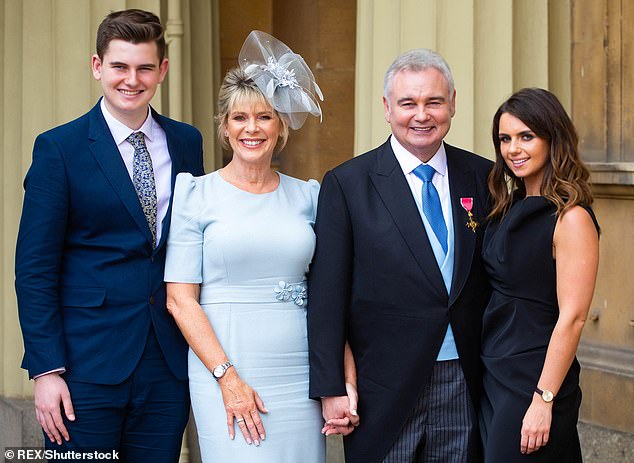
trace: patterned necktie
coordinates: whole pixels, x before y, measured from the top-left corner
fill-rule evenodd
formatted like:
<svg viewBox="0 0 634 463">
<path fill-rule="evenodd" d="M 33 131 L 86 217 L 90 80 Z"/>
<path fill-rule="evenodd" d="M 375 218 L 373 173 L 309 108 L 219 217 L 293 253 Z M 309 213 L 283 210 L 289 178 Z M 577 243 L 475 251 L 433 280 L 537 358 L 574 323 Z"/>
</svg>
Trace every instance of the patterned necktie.
<svg viewBox="0 0 634 463">
<path fill-rule="evenodd" d="M 421 164 L 412 172 L 423 181 L 422 194 L 422 205 L 423 211 L 446 255 L 447 252 L 447 229 L 443 214 L 439 196 L 437 191 L 432 182 L 433 175 L 436 171 L 432 166 Z"/>
<path fill-rule="evenodd" d="M 142 132 L 134 132 L 126 140 L 134 147 L 133 168 L 133 183 L 152 235 L 152 243 L 154 249 L 156 247 L 157 221 L 157 199 L 155 181 L 151 157 L 147 149 Z"/>
</svg>

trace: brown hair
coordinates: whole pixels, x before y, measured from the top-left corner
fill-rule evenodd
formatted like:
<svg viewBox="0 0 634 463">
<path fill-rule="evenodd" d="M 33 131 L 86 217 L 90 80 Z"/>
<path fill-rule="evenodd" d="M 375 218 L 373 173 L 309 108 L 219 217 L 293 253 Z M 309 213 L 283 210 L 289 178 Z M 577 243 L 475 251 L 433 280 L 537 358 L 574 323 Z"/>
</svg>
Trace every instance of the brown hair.
<svg viewBox="0 0 634 463">
<path fill-rule="evenodd" d="M 590 206 L 593 201 L 589 180 L 589 172 L 579 157 L 577 132 L 570 118 L 555 95 L 546 90 L 538 88 L 525 88 L 515 93 L 498 108 L 493 120 L 492 137 L 496 155 L 495 163 L 487 181 L 492 199 L 492 209 L 489 218 L 503 217 L 510 207 L 515 197 L 525 197 L 526 191 L 522 179 L 516 177 L 508 167 L 501 153 L 499 134 L 499 125 L 502 114 L 507 113 L 519 119 L 534 132 L 536 136 L 548 142 L 549 146 L 549 156 L 540 190 L 541 194 L 556 206 L 558 217 L 576 205 Z"/>
<path fill-rule="evenodd" d="M 229 115 L 237 102 L 247 101 L 255 104 L 261 103 L 268 107 L 271 107 L 272 112 L 275 114 L 280 122 L 280 134 L 275 148 L 277 152 L 281 151 L 286 144 L 289 133 L 288 120 L 284 117 L 273 108 L 252 79 L 251 79 L 239 68 L 233 68 L 227 72 L 219 90 L 218 99 L 218 113 L 215 118 L 218 125 L 217 132 L 219 141 L 226 150 L 232 150 L 224 134 Z"/>
<path fill-rule="evenodd" d="M 150 42 L 156 43 L 159 60 L 161 64 L 165 56 L 166 45 L 164 35 L 164 30 L 158 17 L 153 13 L 138 9 L 128 9 L 119 11 L 113 12 L 106 16 L 99 26 L 97 33 L 96 44 L 97 55 L 102 60 L 111 41 L 117 39 L 136 44 Z"/>
</svg>

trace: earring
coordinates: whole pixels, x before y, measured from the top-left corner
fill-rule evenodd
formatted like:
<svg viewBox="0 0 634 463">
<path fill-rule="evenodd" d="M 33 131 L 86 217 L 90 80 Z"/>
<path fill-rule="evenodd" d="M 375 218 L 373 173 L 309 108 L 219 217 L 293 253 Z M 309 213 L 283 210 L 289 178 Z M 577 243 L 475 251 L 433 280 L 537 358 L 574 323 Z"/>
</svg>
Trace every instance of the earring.
<svg viewBox="0 0 634 463">
<path fill-rule="evenodd" d="M 224 133 L 224 137 L 227 138 L 228 138 L 228 131 L 225 131 Z"/>
</svg>

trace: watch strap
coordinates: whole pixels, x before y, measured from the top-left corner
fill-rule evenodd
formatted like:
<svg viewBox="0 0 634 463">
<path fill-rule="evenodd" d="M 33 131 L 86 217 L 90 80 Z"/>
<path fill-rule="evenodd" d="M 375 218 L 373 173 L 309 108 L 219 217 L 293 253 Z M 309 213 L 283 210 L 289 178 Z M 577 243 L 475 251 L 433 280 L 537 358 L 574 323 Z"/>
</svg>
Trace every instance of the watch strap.
<svg viewBox="0 0 634 463">
<path fill-rule="evenodd" d="M 228 361 L 213 368 L 212 372 L 212 376 L 217 380 L 224 376 L 224 375 L 229 368 L 233 366 L 232 362 L 228 360 Z M 217 374 L 215 373 L 218 368 L 222 369 L 221 373 Z"/>
<path fill-rule="evenodd" d="M 543 400 L 548 403 L 552 402 L 554 399 L 554 395 L 551 391 L 547 390 L 543 390 L 536 386 L 535 389 L 535 393 L 537 393 L 542 399 Z"/>
</svg>

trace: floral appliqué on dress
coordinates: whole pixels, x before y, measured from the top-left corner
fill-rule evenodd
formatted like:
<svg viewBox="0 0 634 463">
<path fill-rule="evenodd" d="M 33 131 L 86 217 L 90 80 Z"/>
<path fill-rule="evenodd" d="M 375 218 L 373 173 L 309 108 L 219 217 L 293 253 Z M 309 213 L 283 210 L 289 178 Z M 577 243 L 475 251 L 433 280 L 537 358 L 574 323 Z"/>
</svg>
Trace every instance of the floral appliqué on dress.
<svg viewBox="0 0 634 463">
<path fill-rule="evenodd" d="M 274 288 L 277 300 L 286 302 L 291 301 L 301 307 L 305 307 L 307 304 L 307 286 L 305 280 L 296 284 L 290 284 L 283 281 L 279 282 L 277 287 Z"/>
</svg>

